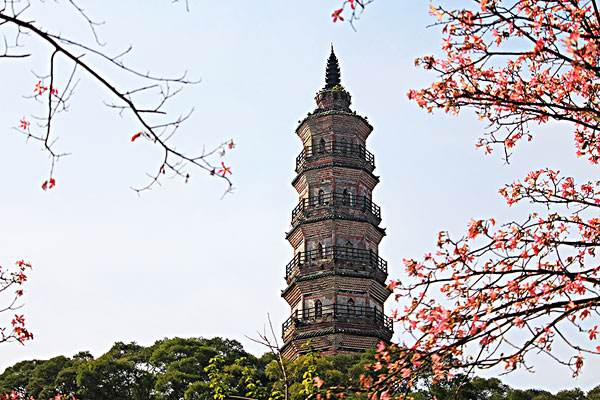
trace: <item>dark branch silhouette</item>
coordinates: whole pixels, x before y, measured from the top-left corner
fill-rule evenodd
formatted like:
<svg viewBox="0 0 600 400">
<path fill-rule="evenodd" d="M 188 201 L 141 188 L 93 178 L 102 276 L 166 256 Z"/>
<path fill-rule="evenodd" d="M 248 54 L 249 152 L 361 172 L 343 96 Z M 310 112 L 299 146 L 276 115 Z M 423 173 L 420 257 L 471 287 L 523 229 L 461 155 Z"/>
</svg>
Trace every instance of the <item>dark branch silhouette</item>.
<svg viewBox="0 0 600 400">
<path fill-rule="evenodd" d="M 103 50 L 104 45 L 97 30 L 104 23 L 91 18 L 83 7 L 75 0 L 65 0 L 79 17 L 85 20 L 95 41 L 90 46 L 79 38 L 71 38 L 47 30 L 26 17 L 33 6 L 30 2 L 4 0 L 0 2 L 0 29 L 3 35 L 3 51 L 0 58 L 9 59 L 25 59 L 32 53 L 21 51 L 32 39 L 50 46 L 51 50 L 48 54 L 49 74 L 44 76 L 36 76 L 38 80 L 33 98 L 47 105 L 47 114 L 43 117 L 32 117 L 39 123 L 34 128 L 27 119 L 23 119 L 17 129 L 28 138 L 41 142 L 51 158 L 50 177 L 44 184 L 52 183 L 49 187 L 54 186 L 54 170 L 56 161 L 68 154 L 55 150 L 56 137 L 53 131 L 53 121 L 59 113 L 67 111 L 78 80 L 82 78 L 94 80 L 107 90 L 113 99 L 105 104 L 122 115 L 129 114 L 139 125 L 139 131 L 131 134 L 131 141 L 144 139 L 161 148 L 163 154 L 161 163 L 155 172 L 148 174 L 149 182 L 133 189 L 139 192 L 160 184 L 163 177 L 179 177 L 188 182 L 194 169 L 200 169 L 212 176 L 223 180 L 227 186 L 226 193 L 231 190 L 230 169 L 218 166 L 219 156 L 232 147 L 232 141 L 225 141 L 214 147 L 196 154 L 177 149 L 172 143 L 172 138 L 192 113 L 193 109 L 171 118 L 163 108 L 170 100 L 179 94 L 184 87 L 198 82 L 187 78 L 187 72 L 175 77 L 167 77 L 139 71 L 126 65 L 123 58 L 131 52 L 131 47 L 115 55 L 110 55 Z M 59 59 L 72 63 L 72 71 L 59 92 L 57 63 Z M 137 82 L 137 87 L 125 89 L 115 83 L 122 73 L 128 75 Z M 107 66 L 116 67 L 117 75 L 113 76 L 100 70 Z M 155 97 L 154 105 L 148 105 L 141 99 L 141 95 Z"/>
</svg>

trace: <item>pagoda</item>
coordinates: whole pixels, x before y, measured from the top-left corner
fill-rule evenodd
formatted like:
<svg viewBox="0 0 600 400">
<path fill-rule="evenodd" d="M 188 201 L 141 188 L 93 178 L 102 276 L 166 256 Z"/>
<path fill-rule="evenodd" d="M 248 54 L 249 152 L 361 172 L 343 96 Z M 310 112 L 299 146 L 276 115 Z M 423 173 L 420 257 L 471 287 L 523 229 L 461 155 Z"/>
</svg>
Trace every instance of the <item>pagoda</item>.
<svg viewBox="0 0 600 400">
<path fill-rule="evenodd" d="M 391 293 L 386 286 L 387 264 L 378 254 L 378 246 L 386 232 L 381 226 L 381 210 L 372 200 L 372 193 L 379 180 L 373 173 L 375 167 L 374 156 L 366 148 L 366 140 L 373 129 L 366 119 L 350 109 L 351 96 L 341 84 L 339 62 L 332 48 L 327 63 L 325 85 L 316 95 L 317 108 L 300 123 L 296 131 L 304 147 L 296 159 L 296 176 L 292 183 L 299 196 L 299 202 L 291 214 L 291 230 L 285 235 L 293 249 L 293 257 L 286 267 L 285 277 L 287 285 L 281 295 L 291 307 L 291 315 L 282 325 L 283 346 L 282 353 L 289 360 L 307 352 L 318 352 L 324 355 L 359 352 L 375 347 L 379 341 L 389 342 L 393 333 L 392 320 L 384 314 L 384 303 Z"/>
</svg>

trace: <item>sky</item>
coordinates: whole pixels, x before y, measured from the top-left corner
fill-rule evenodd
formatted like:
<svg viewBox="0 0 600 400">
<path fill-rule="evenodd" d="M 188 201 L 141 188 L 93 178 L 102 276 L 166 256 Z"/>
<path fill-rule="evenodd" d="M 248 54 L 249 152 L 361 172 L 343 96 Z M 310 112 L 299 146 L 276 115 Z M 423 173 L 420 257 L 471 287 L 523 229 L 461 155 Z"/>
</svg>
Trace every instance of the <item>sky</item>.
<svg viewBox="0 0 600 400">
<path fill-rule="evenodd" d="M 537 128 L 536 140 L 520 147 L 508 166 L 498 155 L 486 156 L 475 149 L 476 139 L 486 127 L 469 112 L 453 117 L 437 112 L 430 115 L 405 98 L 408 89 L 426 86 L 434 77 L 414 66 L 415 57 L 436 52 L 441 42 L 425 1 L 376 1 L 352 28 L 348 24 L 332 23 L 330 15 L 339 2 L 330 0 L 248 2 L 241 0 L 220 1 L 190 0 L 190 9 L 162 0 L 137 1 L 82 2 L 89 14 L 106 22 L 98 31 L 108 53 L 116 53 L 132 44 L 134 52 L 125 60 L 138 69 L 173 75 L 186 71 L 201 83 L 188 88 L 168 107 L 175 112 L 195 109 L 177 137 L 178 149 L 200 150 L 233 138 L 237 145 L 224 159 L 232 168 L 235 192 L 222 198 L 224 183 L 194 171 L 189 183 L 171 180 L 138 196 L 130 187 L 145 184 L 146 174 L 159 166 L 160 154 L 149 142 L 130 143 L 131 134 L 140 129 L 129 115 L 120 116 L 102 104 L 113 100 L 109 93 L 83 73 L 78 74 L 79 83 L 69 112 L 61 115 L 55 124 L 59 150 L 71 153 L 56 165 L 57 187 L 44 193 L 39 187 L 48 175 L 49 159 L 35 142 L 26 143 L 14 130 L 20 117 L 43 112 L 40 105 L 28 98 L 39 74 L 47 73 L 48 48 L 31 38 L 27 39 L 32 58 L 0 62 L 0 265 L 7 265 L 22 257 L 33 263 L 22 310 L 36 339 L 23 346 L 15 344 L 0 345 L 0 371 L 20 360 L 69 355 L 85 350 L 100 356 L 116 341 L 150 344 L 163 337 L 221 336 L 238 340 L 255 355 L 266 351 L 249 339 L 265 329 L 269 314 L 278 333 L 290 310 L 280 294 L 285 285 L 284 269 L 293 252 L 284 238 L 297 197 L 291 183 L 301 143 L 294 133 L 298 121 L 315 108 L 314 95 L 323 85 L 326 59 L 332 42 L 340 62 L 343 86 L 353 95 L 353 108 L 375 127 L 367 148 L 376 156 L 376 174 L 382 179 L 372 198 L 381 208 L 386 233 L 379 254 L 388 261 L 391 278 L 402 278 L 402 258 L 418 257 L 434 248 L 438 230 L 462 233 L 471 218 L 493 217 L 500 221 L 522 216 L 526 209 L 508 208 L 497 193 L 498 188 L 525 175 L 530 170 L 551 166 L 575 177 L 590 178 L 592 169 L 575 157 L 570 128 L 560 125 Z M 591 359 L 580 378 L 573 379 L 569 371 L 544 358 L 532 359 L 536 373 L 519 372 L 501 377 L 505 382 L 520 388 L 537 387 L 552 391 L 579 386 L 587 390 L 599 384 L 600 362 Z M 34 2 L 28 16 L 47 29 L 93 42 L 87 25 L 69 9 L 53 2 Z M 98 68 L 125 87 L 135 84 L 118 71 L 105 65 Z M 70 71 L 62 60 L 63 75 Z"/>
</svg>

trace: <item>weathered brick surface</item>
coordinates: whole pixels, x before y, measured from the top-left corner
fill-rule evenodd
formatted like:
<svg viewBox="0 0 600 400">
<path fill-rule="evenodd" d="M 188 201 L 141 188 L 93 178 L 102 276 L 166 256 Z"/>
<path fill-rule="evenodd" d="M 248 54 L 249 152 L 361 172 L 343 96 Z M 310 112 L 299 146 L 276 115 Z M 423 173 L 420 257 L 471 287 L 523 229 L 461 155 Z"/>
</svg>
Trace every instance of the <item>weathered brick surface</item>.
<svg viewBox="0 0 600 400">
<path fill-rule="evenodd" d="M 357 161 L 355 168 L 330 166 L 330 164 L 338 159 L 343 158 L 340 156 L 326 156 L 310 164 L 313 169 L 308 170 L 298 176 L 292 183 L 299 194 L 300 198 L 317 197 L 320 189 L 326 193 L 341 192 L 345 189 L 349 189 L 354 196 L 366 196 L 370 198 L 373 190 L 380 180 L 371 173 L 361 168 L 362 163 Z"/>
<path fill-rule="evenodd" d="M 338 332 L 320 335 L 310 338 L 297 339 L 287 342 L 282 349 L 282 353 L 285 358 L 292 359 L 296 358 L 301 354 L 310 351 L 315 351 L 325 355 L 346 354 L 360 352 L 366 349 L 375 348 L 380 339 L 374 336 L 361 336 Z"/>
<path fill-rule="evenodd" d="M 287 233 L 287 238 L 290 243 L 296 252 L 315 249 L 320 242 L 322 246 L 337 245 L 344 245 L 350 241 L 355 248 L 373 250 L 377 255 L 378 249 L 378 245 L 386 233 L 383 229 L 373 226 L 371 223 L 340 219 L 336 218 L 335 213 L 330 213 L 331 218 L 310 223 L 299 225 Z"/>
<path fill-rule="evenodd" d="M 321 299 L 323 305 L 338 303 L 346 304 L 348 297 L 352 297 L 355 301 L 356 305 L 375 307 L 382 311 L 383 304 L 390 294 L 390 292 L 385 285 L 372 278 L 364 278 L 352 276 L 345 276 L 339 273 L 333 274 L 325 270 L 323 274 L 318 274 L 312 279 L 302 280 L 294 279 L 290 285 L 283 291 L 282 295 L 293 310 L 298 309 L 314 307 L 314 299 Z"/>
<path fill-rule="evenodd" d="M 387 270 L 380 267 L 362 263 L 353 262 L 350 260 L 324 259 L 315 261 L 308 264 L 295 264 L 286 271 L 286 280 L 288 284 L 288 289 L 292 287 L 294 282 L 299 282 L 312 280 L 331 275 L 338 276 L 345 276 L 353 278 L 368 278 L 373 279 L 383 285 L 387 277 Z"/>
<path fill-rule="evenodd" d="M 316 139 L 323 137 L 327 139 L 338 138 L 344 138 L 351 139 L 364 144 L 373 129 L 366 119 L 352 112 L 333 110 L 308 117 L 302 121 L 296 130 L 296 133 L 300 138 L 304 144 L 309 145 Z"/>
</svg>

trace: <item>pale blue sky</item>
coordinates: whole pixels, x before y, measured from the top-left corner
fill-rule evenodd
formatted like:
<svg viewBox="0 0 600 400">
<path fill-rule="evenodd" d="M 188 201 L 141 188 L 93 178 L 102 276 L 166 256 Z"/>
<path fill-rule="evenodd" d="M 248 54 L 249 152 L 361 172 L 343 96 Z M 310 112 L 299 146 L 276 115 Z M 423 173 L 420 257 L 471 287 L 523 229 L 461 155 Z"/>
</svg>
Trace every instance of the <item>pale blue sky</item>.
<svg viewBox="0 0 600 400">
<path fill-rule="evenodd" d="M 506 208 L 496 189 L 533 169 L 551 166 L 578 177 L 590 177 L 592 169 L 574 156 L 571 133 L 564 127 L 545 128 L 535 141 L 519 148 L 511 165 L 505 166 L 498 156 L 485 156 L 473 146 L 484 126 L 468 113 L 457 117 L 425 113 L 405 98 L 408 89 L 425 85 L 433 77 L 413 67 L 414 57 L 436 51 L 439 45 L 439 31 L 425 27 L 432 22 L 426 1 L 376 1 L 353 30 L 346 24 L 332 24 L 330 14 L 337 0 L 247 2 L 243 0 L 218 1 L 190 0 L 191 12 L 166 0 L 107 1 L 82 2 L 92 15 L 108 22 L 99 31 L 109 51 L 135 46 L 129 61 L 140 69 L 174 73 L 186 70 L 203 81 L 180 96 L 172 109 L 196 106 L 196 112 L 180 133 L 178 147 L 194 150 L 232 138 L 239 144 L 227 159 L 232 166 L 236 192 L 220 201 L 223 183 L 195 174 L 188 185 L 176 180 L 139 197 L 128 187 L 144 183 L 145 173 L 156 168 L 160 156 L 148 143 L 130 143 L 131 134 L 139 129 L 130 117 L 120 118 L 101 103 L 112 98 L 83 74 L 70 112 L 57 119 L 60 149 L 73 153 L 58 164 L 56 190 L 42 193 L 40 185 L 47 175 L 48 159 L 36 143 L 27 143 L 11 129 L 22 115 L 41 112 L 38 105 L 22 98 L 36 81 L 30 71 L 45 72 L 46 58 L 39 53 L 27 60 L 0 62 L 0 177 L 0 263 L 7 264 L 24 257 L 34 263 L 23 311 L 36 338 L 25 346 L 0 345 L 0 370 L 20 360 L 73 354 L 85 349 L 99 356 L 116 341 L 135 341 L 145 345 L 166 336 L 221 336 L 237 339 L 256 355 L 265 351 L 245 338 L 263 329 L 269 312 L 278 331 L 289 310 L 279 293 L 284 287 L 284 268 L 293 253 L 284 238 L 297 197 L 291 185 L 295 158 L 302 146 L 294 131 L 298 121 L 314 108 L 314 94 L 323 85 L 325 63 L 332 41 L 341 64 L 342 82 L 353 96 L 353 108 L 367 117 L 375 129 L 367 147 L 375 154 L 380 183 L 373 198 L 380 205 L 387 233 L 379 252 L 388 261 L 391 277 L 401 277 L 403 257 L 418 257 L 433 248 L 439 229 L 462 232 L 470 218 L 495 216 L 499 220 L 523 214 L 523 210 Z M 589 389 L 598 384 L 599 360 L 591 360 L 579 380 L 572 380 L 569 371 L 544 359 L 536 361 L 537 374 L 515 373 L 502 379 L 517 387 L 539 387 L 551 390 L 577 386 Z M 54 30 L 89 38 L 87 27 L 66 10 L 57 11 L 53 2 L 35 3 L 29 17 Z M 46 49 L 31 42 L 36 51 Z"/>
</svg>

